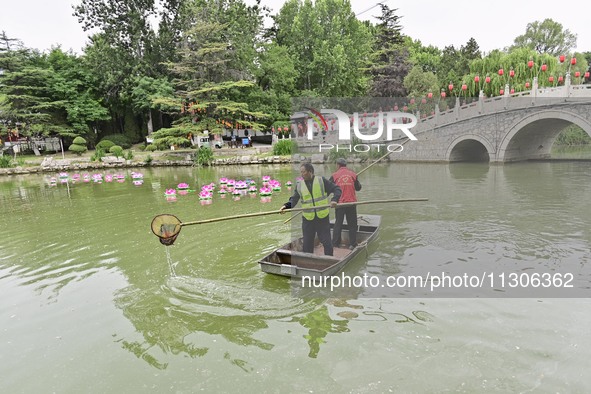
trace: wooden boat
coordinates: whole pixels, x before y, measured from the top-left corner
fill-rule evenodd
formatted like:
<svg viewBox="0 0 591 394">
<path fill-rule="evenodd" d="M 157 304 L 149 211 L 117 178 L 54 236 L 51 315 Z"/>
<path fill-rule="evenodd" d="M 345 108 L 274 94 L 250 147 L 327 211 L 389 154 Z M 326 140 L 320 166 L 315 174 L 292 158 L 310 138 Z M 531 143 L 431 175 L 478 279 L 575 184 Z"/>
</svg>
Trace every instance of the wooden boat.
<svg viewBox="0 0 591 394">
<path fill-rule="evenodd" d="M 291 277 L 321 277 L 334 275 L 344 268 L 349 262 L 363 250 L 377 237 L 382 217 L 378 215 L 358 215 L 357 247 L 352 250 L 348 248 L 349 237 L 346 222 L 343 226 L 342 237 L 343 246 L 334 248 L 334 256 L 325 256 L 322 244 L 316 239 L 314 253 L 302 253 L 302 238 L 292 241 L 262 258 L 259 263 L 263 272 Z M 331 221 L 331 236 L 334 224 L 335 221 Z"/>
</svg>

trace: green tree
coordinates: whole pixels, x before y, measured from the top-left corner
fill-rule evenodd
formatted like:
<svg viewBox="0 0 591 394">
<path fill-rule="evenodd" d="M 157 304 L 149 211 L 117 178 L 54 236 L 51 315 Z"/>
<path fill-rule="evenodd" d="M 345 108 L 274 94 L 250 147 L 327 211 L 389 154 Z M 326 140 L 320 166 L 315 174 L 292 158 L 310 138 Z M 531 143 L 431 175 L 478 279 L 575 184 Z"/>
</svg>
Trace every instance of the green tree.
<svg viewBox="0 0 591 394">
<path fill-rule="evenodd" d="M 435 73 L 439 70 L 441 58 L 441 50 L 431 45 L 426 47 L 423 46 L 420 40 L 414 40 L 410 37 L 406 36 L 404 39 L 404 45 L 407 49 L 409 53 L 409 59 L 412 64 L 420 66 L 425 72 L 430 72 Z"/>
<path fill-rule="evenodd" d="M 22 52 L 17 57 L 21 63 L 14 64 L 0 76 L 0 93 L 5 95 L 2 112 L 5 119 L 20 127 L 20 132 L 26 135 L 44 135 L 55 134 L 72 137 L 82 135 L 92 140 L 96 131 L 97 122 L 108 118 L 107 111 L 96 97 L 93 87 L 93 79 L 78 57 L 71 53 L 65 53 L 58 48 L 53 50 L 48 54 L 40 54 L 36 52 Z M 12 56 L 6 52 L 3 57 Z"/>
<path fill-rule="evenodd" d="M 112 120 L 108 131 L 125 133 L 137 140 L 139 131 L 137 125 L 136 114 L 146 119 L 143 124 L 149 126 L 153 108 L 149 105 L 140 105 L 133 99 L 145 88 L 142 77 L 152 78 L 156 80 L 166 77 L 167 70 L 163 63 L 172 61 L 175 54 L 182 26 L 187 15 L 185 0 L 136 0 L 124 2 L 117 0 L 81 0 L 80 4 L 74 6 L 74 12 L 85 31 L 98 31 L 91 38 L 91 43 L 85 50 L 86 57 L 91 69 L 98 78 L 98 87 L 110 111 Z M 159 20 L 157 28 L 153 27 L 153 20 Z"/>
<path fill-rule="evenodd" d="M 372 38 L 369 26 L 359 21 L 352 12 L 349 0 L 319 0 L 314 3 L 309 0 L 288 0 L 274 19 L 277 44 L 286 48 L 293 60 L 295 70 L 298 74 L 295 88 L 304 94 L 338 97 L 363 95 L 367 91 L 369 79 L 366 71 L 372 51 Z"/>
<path fill-rule="evenodd" d="M 439 89 L 439 86 L 437 78 L 433 73 L 428 71 L 426 72 L 418 65 L 413 67 L 404 79 L 404 86 L 410 97 L 425 97 L 429 92 L 434 93 L 437 97 Z"/>
<path fill-rule="evenodd" d="M 159 130 L 153 134 L 157 146 L 189 144 L 188 135 L 201 133 L 205 130 L 218 134 L 225 128 L 233 128 L 238 125 L 261 131 L 265 126 L 260 122 L 266 117 L 264 113 L 250 109 L 250 105 L 245 100 L 249 92 L 256 88 L 251 71 L 255 60 L 245 61 L 248 56 L 257 54 L 251 48 L 255 43 L 254 30 L 249 30 L 252 34 L 250 40 L 232 38 L 246 33 L 238 28 L 248 23 L 249 15 L 259 13 L 259 8 L 247 8 L 239 1 L 225 0 L 224 7 L 220 7 L 219 1 L 206 0 L 193 4 L 189 27 L 183 34 L 182 44 L 178 52 L 179 61 L 167 63 L 168 68 L 174 77 L 173 81 L 175 88 L 174 97 L 160 97 L 153 100 L 153 104 L 168 107 L 176 119 L 172 127 Z M 249 47 L 243 49 L 239 43 Z"/>
<path fill-rule="evenodd" d="M 380 4 L 382 12 L 381 16 L 377 17 L 380 22 L 377 24 L 375 32 L 375 55 L 376 59 L 370 72 L 373 77 L 373 82 L 370 91 L 370 95 L 377 97 L 405 97 L 407 93 L 404 84 L 404 79 L 410 70 L 412 66 L 408 60 L 409 56 L 407 49 L 403 45 L 404 39 L 401 33 L 400 16 L 396 15 L 396 9 L 390 9 L 386 4 Z"/>
<path fill-rule="evenodd" d="M 541 22 L 537 21 L 528 24 L 525 33 L 515 38 L 514 43 L 514 47 L 523 47 L 532 49 L 541 54 L 547 54 L 556 56 L 567 53 L 576 46 L 577 40 L 577 35 L 570 32 L 569 28 L 565 30 L 561 24 L 548 18 Z"/>
</svg>

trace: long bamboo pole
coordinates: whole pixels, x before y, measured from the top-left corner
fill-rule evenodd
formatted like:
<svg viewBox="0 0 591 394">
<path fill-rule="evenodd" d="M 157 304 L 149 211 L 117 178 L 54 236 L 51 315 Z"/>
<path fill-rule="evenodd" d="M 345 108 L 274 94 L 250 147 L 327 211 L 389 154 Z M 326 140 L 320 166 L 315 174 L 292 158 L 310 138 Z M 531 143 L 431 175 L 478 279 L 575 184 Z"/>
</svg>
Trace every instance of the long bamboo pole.
<svg viewBox="0 0 591 394">
<path fill-rule="evenodd" d="M 366 167 L 357 173 L 357 177 L 379 162 L 394 152 L 392 151 L 388 151 L 388 152 Z M 296 217 L 300 215 L 301 213 L 302 212 L 298 212 L 298 213 L 285 220 L 283 224 L 287 224 L 288 223 Z M 400 145 L 402 146 L 411 140 L 408 138 Z"/>
<path fill-rule="evenodd" d="M 281 213 L 296 212 L 300 212 L 310 208 L 291 208 L 293 209 L 277 210 L 264 212 L 245 214 L 209 219 L 200 220 L 198 221 L 182 222 L 179 226 L 185 226 L 209 223 L 243 218 L 263 216 Z M 428 201 L 428 198 L 405 198 L 402 199 L 373 200 L 338 204 L 337 207 L 345 207 L 349 206 L 371 204 L 386 203 L 409 202 Z M 313 209 L 319 209 L 330 208 L 330 205 L 324 205 L 311 208 Z"/>
</svg>

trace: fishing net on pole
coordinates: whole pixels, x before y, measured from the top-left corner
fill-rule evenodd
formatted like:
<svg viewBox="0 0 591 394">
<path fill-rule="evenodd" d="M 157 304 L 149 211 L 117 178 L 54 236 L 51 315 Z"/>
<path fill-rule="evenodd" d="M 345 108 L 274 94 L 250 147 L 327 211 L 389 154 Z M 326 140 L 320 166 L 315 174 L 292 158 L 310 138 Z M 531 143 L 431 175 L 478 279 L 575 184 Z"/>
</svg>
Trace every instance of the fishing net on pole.
<svg viewBox="0 0 591 394">
<path fill-rule="evenodd" d="M 182 223 L 176 216 L 168 214 L 157 215 L 152 221 L 151 226 L 152 231 L 155 235 L 159 237 L 159 240 L 163 245 L 168 246 L 173 245 L 182 227 Z"/>
</svg>

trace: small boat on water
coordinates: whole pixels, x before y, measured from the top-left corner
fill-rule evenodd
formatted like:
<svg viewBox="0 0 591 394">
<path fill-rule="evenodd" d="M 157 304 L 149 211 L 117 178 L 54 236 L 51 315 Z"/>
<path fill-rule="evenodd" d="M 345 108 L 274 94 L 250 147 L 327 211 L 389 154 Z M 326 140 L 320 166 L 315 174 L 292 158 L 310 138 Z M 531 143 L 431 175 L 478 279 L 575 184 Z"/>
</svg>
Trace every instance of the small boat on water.
<svg viewBox="0 0 591 394">
<path fill-rule="evenodd" d="M 335 275 L 341 270 L 371 242 L 377 238 L 382 216 L 376 215 L 358 215 L 357 247 L 351 250 L 347 247 L 349 240 L 346 219 L 343 226 L 342 235 L 343 246 L 334 248 L 334 256 L 325 256 L 323 246 L 316 240 L 314 253 L 302 253 L 302 237 L 279 248 L 261 259 L 259 263 L 263 272 L 290 277 L 321 277 Z M 331 234 L 335 222 L 331 221 Z"/>
</svg>

